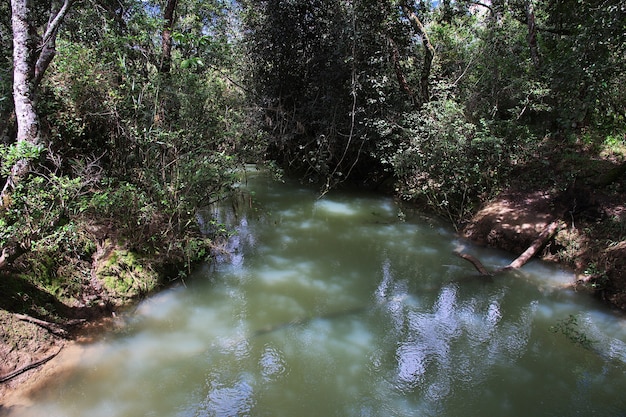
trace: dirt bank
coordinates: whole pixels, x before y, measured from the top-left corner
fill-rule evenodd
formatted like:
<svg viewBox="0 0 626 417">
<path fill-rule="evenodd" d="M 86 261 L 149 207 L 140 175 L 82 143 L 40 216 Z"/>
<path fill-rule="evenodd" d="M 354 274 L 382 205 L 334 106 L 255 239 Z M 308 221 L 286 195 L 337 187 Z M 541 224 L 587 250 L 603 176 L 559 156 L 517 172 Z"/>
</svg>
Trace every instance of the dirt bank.
<svg viewBox="0 0 626 417">
<path fill-rule="evenodd" d="M 42 329 L 31 323 L 21 321 L 9 316 L 6 312 L 1 312 L 3 331 L 11 326 L 19 328 L 23 336 L 31 336 L 15 338 L 21 342 L 21 347 L 6 352 L 6 343 L 2 344 L 1 356 L 12 362 L 6 362 L 2 369 L 11 368 L 19 369 L 28 364 L 53 356 L 50 360 L 39 366 L 23 373 L 0 385 L 0 417 L 18 411 L 22 408 L 30 406 L 35 396 L 44 392 L 49 381 L 53 380 L 57 381 L 68 376 L 80 361 L 86 350 L 86 346 L 98 340 L 104 332 L 114 329 L 121 324 L 115 317 L 106 317 L 88 322 L 77 329 L 69 338 L 65 339 L 54 337 L 41 333 Z"/>
<path fill-rule="evenodd" d="M 73 364 L 81 344 L 89 341 L 116 323 L 118 314 L 146 295 L 173 282 L 168 278 L 167 271 L 175 271 L 180 265 L 178 258 L 166 258 L 140 257 L 123 246 L 101 239 L 102 244 L 94 255 L 92 262 L 83 262 L 81 274 L 84 278 L 71 297 L 61 297 L 53 295 L 28 280 L 28 276 L 14 272 L 0 276 L 0 416 L 7 413 L 10 408 L 28 404 L 30 395 L 38 390 L 51 378 L 58 378 Z"/>
<path fill-rule="evenodd" d="M 509 190 L 484 205 L 463 228 L 462 232 L 465 237 L 478 244 L 505 250 L 520 255 L 536 238 L 547 225 L 556 220 L 562 220 L 566 225 L 543 247 L 539 256 L 546 261 L 557 262 L 573 269 L 577 275 L 577 281 L 571 284 L 590 291 L 617 309 L 626 311 L 626 245 L 624 225 L 626 225 L 626 195 L 619 193 L 607 193 L 589 189 L 558 191 L 548 189 L 529 192 Z"/>
</svg>

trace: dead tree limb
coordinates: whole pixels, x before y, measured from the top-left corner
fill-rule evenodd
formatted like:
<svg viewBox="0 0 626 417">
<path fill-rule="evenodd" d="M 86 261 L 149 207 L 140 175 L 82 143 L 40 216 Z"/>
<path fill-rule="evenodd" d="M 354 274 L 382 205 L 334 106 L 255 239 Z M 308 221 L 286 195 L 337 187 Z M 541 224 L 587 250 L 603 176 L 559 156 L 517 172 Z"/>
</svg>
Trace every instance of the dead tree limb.
<svg viewBox="0 0 626 417">
<path fill-rule="evenodd" d="M 548 225 L 525 251 L 521 255 L 508 265 L 505 269 L 516 269 L 520 268 L 532 258 L 537 252 L 541 248 L 563 227 L 563 223 L 559 220 L 558 221 L 554 221 Z"/>
<path fill-rule="evenodd" d="M 15 317 L 20 320 L 29 322 L 39 326 L 45 329 L 54 334 L 63 338 L 67 338 L 68 334 L 67 330 L 63 329 L 60 325 L 42 320 L 23 314 L 15 314 Z"/>
<path fill-rule="evenodd" d="M 455 252 L 458 256 L 470 262 L 477 270 L 481 275 L 487 276 L 491 276 L 494 274 L 490 272 L 489 272 L 479 260 L 473 256 L 468 254 L 466 254 L 459 252 Z"/>
<path fill-rule="evenodd" d="M 564 222 L 560 220 L 556 220 L 547 225 L 539 235 L 525 251 L 508 265 L 498 269 L 493 273 L 489 272 L 479 260 L 471 255 L 466 254 L 459 252 L 454 252 L 460 257 L 471 263 L 482 276 L 492 276 L 496 273 L 508 270 L 519 269 L 535 256 L 538 251 L 564 226 Z"/>
<path fill-rule="evenodd" d="M 35 368 L 44 364 L 52 359 L 59 354 L 62 349 L 62 346 L 57 352 L 44 358 L 37 361 L 32 362 L 10 373 L 0 377 L 0 383 L 6 382 L 18 376 L 27 371 Z"/>
</svg>

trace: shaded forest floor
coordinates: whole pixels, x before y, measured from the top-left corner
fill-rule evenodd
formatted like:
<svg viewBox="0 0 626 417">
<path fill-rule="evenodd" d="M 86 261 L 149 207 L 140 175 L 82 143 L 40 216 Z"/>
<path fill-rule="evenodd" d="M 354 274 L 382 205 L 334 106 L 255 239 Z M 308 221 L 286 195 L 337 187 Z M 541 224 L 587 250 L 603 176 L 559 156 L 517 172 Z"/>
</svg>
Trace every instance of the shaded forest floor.
<svg viewBox="0 0 626 417">
<path fill-rule="evenodd" d="M 476 243 L 506 250 L 519 256 L 551 221 L 560 219 L 567 223 L 542 250 L 542 258 L 572 268 L 577 274 L 576 287 L 590 291 L 617 309 L 626 310 L 626 175 L 620 171 L 626 159 L 626 150 L 616 149 L 612 152 L 590 149 L 584 144 L 562 144 L 546 143 L 542 152 L 529 164 L 517 167 L 513 176 L 515 180 L 493 200 L 486 203 L 463 228 L 462 233 Z M 61 351 L 62 362 L 71 360 L 77 339 L 88 340 L 94 325 L 111 322 L 114 312 L 161 285 L 162 279 L 155 278 L 155 272 L 164 273 L 163 264 L 155 266 L 150 258 L 134 259 L 125 248 L 113 244 L 110 237 L 115 231 L 91 228 L 100 247 L 91 260 L 78 260 L 79 268 L 87 278 L 83 279 L 82 298 L 62 300 L 16 275 L 0 276 L 0 377 Z M 58 359 L 0 383 L 0 417 L 12 407 L 19 407 L 25 397 L 20 394 L 36 391 L 47 378 L 57 376 L 63 369 Z M 138 286 L 143 289 L 127 297 L 119 293 L 113 294 L 98 277 L 104 268 L 117 273 L 116 282 L 125 282 L 124 274 L 132 276 L 133 285 L 126 289 L 132 292 Z M 18 315 L 23 313 L 48 322 L 62 331 L 55 332 Z"/>
</svg>

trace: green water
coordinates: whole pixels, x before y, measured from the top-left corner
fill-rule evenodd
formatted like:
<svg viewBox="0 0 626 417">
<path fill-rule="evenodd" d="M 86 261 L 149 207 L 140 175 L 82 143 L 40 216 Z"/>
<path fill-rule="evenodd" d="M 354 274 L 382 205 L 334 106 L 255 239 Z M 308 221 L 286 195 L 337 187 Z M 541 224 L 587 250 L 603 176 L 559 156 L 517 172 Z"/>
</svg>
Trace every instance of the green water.
<svg viewBox="0 0 626 417">
<path fill-rule="evenodd" d="M 569 273 L 535 261 L 525 266 L 522 274 L 504 274 L 490 280 L 478 277 L 470 264 L 451 253 L 461 246 L 491 267 L 506 265 L 512 256 L 470 246 L 441 223 L 403 210 L 390 198 L 352 192 L 333 192 L 319 199 L 315 190 L 293 183 L 281 184 L 251 173 L 233 210 L 219 210 L 221 219 L 238 225 L 237 234 L 225 245 L 216 262 L 204 266 L 178 286 L 146 300 L 124 319 L 127 325 L 87 348 L 73 375 L 50 387 L 33 406 L 14 415 L 39 416 L 277 416 L 626 416 L 626 322 L 584 295 L 560 287 L 574 278 Z M 583 339 L 582 346 L 554 328 L 566 328 Z"/>
</svg>

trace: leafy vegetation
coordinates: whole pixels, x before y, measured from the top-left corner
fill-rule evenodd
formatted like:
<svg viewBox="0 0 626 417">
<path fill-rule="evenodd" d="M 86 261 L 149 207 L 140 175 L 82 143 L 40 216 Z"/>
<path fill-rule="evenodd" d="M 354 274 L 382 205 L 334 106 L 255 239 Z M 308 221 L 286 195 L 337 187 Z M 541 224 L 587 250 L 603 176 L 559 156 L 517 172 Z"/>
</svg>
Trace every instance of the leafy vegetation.
<svg viewBox="0 0 626 417">
<path fill-rule="evenodd" d="M 157 286 L 150 272 L 145 285 L 132 277 L 146 271 L 176 276 L 207 255 L 212 236 L 202 235 L 196 212 L 225 196 L 243 162 L 259 162 L 319 184 L 322 193 L 348 180 L 374 188 L 392 189 L 404 199 L 422 204 L 460 226 L 484 203 L 508 187 L 545 188 L 580 195 L 601 188 L 612 197 L 624 192 L 626 133 L 626 59 L 626 10 L 620 1 L 582 2 L 574 0 L 469 2 L 304 0 L 277 1 L 103 0 L 93 4 L 71 3 L 60 28 L 44 37 L 52 10 L 43 3 L 26 13 L 39 37 L 22 45 L 34 55 L 54 51 L 47 65 L 25 85 L 34 88 L 30 94 L 17 94 L 10 74 L 16 70 L 10 41 L 0 45 L 0 173 L 6 181 L 0 217 L 1 268 L 49 292 L 79 303 L 93 303 L 90 292 L 92 269 L 108 291 L 136 296 Z M 624 215 L 616 210 L 600 220 L 593 234 L 573 227 L 557 236 L 561 260 L 577 264 L 582 240 L 611 240 L 614 248 L 624 239 Z M 0 5 L 0 37 L 20 39 L 8 16 L 23 0 Z M 20 96 L 34 97 L 35 122 L 23 127 L 24 106 L 13 105 Z M 581 216 L 579 197 L 570 217 Z M 609 289 L 604 271 L 601 286 Z"/>
<path fill-rule="evenodd" d="M 174 36 L 175 46 L 168 73 L 162 71 L 163 50 L 159 40 L 163 30 L 163 4 L 128 1 L 116 4 L 104 2 L 95 8 L 75 4 L 66 18 L 66 30 L 59 33 L 55 44 L 56 54 L 36 92 L 44 146 L 27 141 L 12 142 L 17 119 L 3 120 L 2 175 L 7 179 L 18 161 L 29 163 L 29 174 L 10 185 L 2 208 L 0 245 L 7 250 L 4 269 L 72 304 L 93 304 L 91 269 L 105 290 L 103 303 L 116 303 L 152 290 L 160 282 L 154 278 L 167 272 L 174 279 L 192 263 L 207 256 L 211 237 L 202 235 L 196 221 L 196 211 L 222 198 L 236 179 L 235 172 L 240 161 L 235 152 L 241 137 L 243 91 L 229 80 L 235 72 L 235 40 L 228 32 L 226 3 L 179 2 Z M 4 115 L 17 112 L 6 99 L 2 101 Z M 44 18 L 44 9 L 33 12 L 33 20 Z M 2 22 L 2 32 L 11 33 L 10 22 Z M 3 45 L 2 56 L 10 56 L 9 45 Z M 2 95 L 10 96 L 8 85 L 2 84 Z"/>
</svg>

